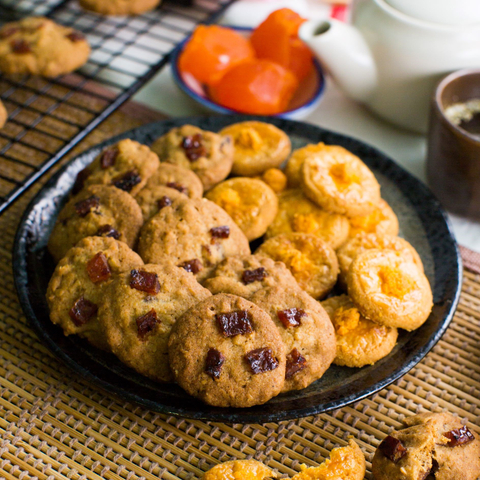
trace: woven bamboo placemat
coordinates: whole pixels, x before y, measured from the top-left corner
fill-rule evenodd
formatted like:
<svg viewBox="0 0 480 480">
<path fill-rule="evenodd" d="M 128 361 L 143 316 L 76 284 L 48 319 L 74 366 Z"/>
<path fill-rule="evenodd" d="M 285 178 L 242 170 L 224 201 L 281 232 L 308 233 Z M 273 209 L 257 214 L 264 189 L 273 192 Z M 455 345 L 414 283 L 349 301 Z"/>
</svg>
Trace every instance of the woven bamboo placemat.
<svg viewBox="0 0 480 480">
<path fill-rule="evenodd" d="M 259 425 L 230 425 L 189 420 L 162 415 L 125 402 L 85 381 L 60 363 L 39 341 L 24 318 L 15 290 L 12 275 L 12 243 L 18 222 L 27 202 L 39 188 L 39 184 L 0 218 L 0 478 L 11 479 L 167 479 L 197 479 L 214 464 L 234 458 L 257 458 L 287 477 L 298 471 L 301 464 L 314 465 L 322 461 L 334 447 L 345 445 L 352 436 L 366 453 L 368 468 L 366 479 L 371 479 L 369 461 L 378 443 L 407 416 L 423 410 L 438 411 L 446 409 L 468 420 L 476 433 L 480 435 L 480 271 L 478 258 L 466 249 L 462 252 L 468 261 L 459 307 L 450 327 L 444 337 L 419 365 L 401 379 L 372 397 L 347 407 L 325 414 L 289 421 Z M 159 118 L 157 114 L 129 103 L 123 112 L 118 112 L 93 133 L 74 153 L 122 131 Z"/>
</svg>

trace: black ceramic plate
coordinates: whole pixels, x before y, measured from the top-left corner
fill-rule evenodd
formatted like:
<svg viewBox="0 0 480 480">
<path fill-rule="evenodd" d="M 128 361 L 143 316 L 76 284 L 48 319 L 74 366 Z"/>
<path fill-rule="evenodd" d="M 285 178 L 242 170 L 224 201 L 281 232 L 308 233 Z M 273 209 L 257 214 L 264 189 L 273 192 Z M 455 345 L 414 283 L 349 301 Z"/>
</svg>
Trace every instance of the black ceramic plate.
<svg viewBox="0 0 480 480">
<path fill-rule="evenodd" d="M 415 247 L 421 256 L 434 293 L 434 306 L 428 321 L 419 329 L 410 333 L 402 331 L 396 347 L 388 356 L 375 364 L 360 369 L 332 366 L 321 379 L 303 390 L 280 395 L 263 405 L 244 409 L 226 409 L 210 407 L 184 393 L 180 388 L 172 384 L 157 384 L 139 375 L 123 365 L 112 355 L 99 351 L 77 337 L 65 337 L 60 328 L 50 323 L 45 296 L 46 288 L 54 266 L 45 247 L 57 215 L 65 202 L 78 172 L 94 159 L 101 149 L 126 137 L 148 144 L 171 128 L 187 123 L 196 125 L 207 130 L 217 131 L 229 124 L 255 117 L 237 116 L 176 119 L 146 125 L 116 137 L 78 156 L 52 178 L 30 203 L 19 226 L 14 249 L 14 272 L 17 290 L 25 313 L 39 337 L 58 358 L 78 373 L 109 392 L 158 412 L 200 419 L 238 423 L 261 423 L 305 416 L 341 407 L 377 392 L 407 372 L 420 361 L 442 336 L 451 320 L 458 301 L 461 283 L 461 261 L 444 212 L 437 201 L 426 187 L 379 151 L 357 140 L 307 124 L 279 119 L 257 118 L 274 124 L 290 135 L 294 148 L 321 141 L 341 145 L 359 156 L 374 172 L 382 187 L 382 195 L 392 207 L 399 218 L 402 235 Z"/>
</svg>

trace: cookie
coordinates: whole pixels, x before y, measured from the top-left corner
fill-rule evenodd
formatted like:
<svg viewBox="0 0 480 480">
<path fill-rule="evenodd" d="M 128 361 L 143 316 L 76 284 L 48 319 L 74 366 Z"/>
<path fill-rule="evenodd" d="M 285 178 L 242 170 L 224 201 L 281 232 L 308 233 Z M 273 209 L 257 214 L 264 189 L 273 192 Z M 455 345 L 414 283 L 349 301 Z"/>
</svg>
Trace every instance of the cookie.
<svg viewBox="0 0 480 480">
<path fill-rule="evenodd" d="M 105 15 L 137 15 L 152 10 L 159 5 L 161 0 L 79 0 L 80 4 L 84 9 Z"/>
<path fill-rule="evenodd" d="M 306 157 L 301 169 L 301 177 L 302 189 L 308 198 L 325 210 L 350 217 L 367 215 L 373 211 L 380 201 L 380 187 L 372 172 L 357 156 L 340 146 L 325 146 L 317 155 Z"/>
<path fill-rule="evenodd" d="M 321 378 L 332 362 L 335 356 L 336 348 L 335 334 L 331 321 L 322 306 L 302 290 L 292 288 L 286 289 L 278 286 L 257 291 L 251 298 L 252 302 L 268 313 L 277 327 L 285 346 L 286 358 L 286 364 L 285 383 L 282 392 L 305 388 L 313 382 Z"/>
<path fill-rule="evenodd" d="M 277 194 L 285 190 L 287 185 L 287 178 L 283 171 L 277 168 L 270 168 L 263 173 L 259 179 L 263 181 Z"/>
<path fill-rule="evenodd" d="M 156 381 L 167 382 L 172 380 L 168 359 L 167 344 L 171 329 L 178 317 L 198 302 L 210 296 L 210 292 L 204 288 L 195 280 L 194 276 L 165 259 L 158 265 L 145 265 L 122 274 L 113 280 L 108 293 L 98 311 L 98 318 L 104 332 L 111 351 L 124 363 L 134 369 L 139 373 Z"/>
<path fill-rule="evenodd" d="M 3 103 L 0 100 L 0 130 L 4 126 L 8 118 L 8 113 Z"/>
<path fill-rule="evenodd" d="M 324 143 L 322 142 L 316 144 L 309 144 L 304 147 L 294 150 L 287 163 L 285 170 L 286 175 L 288 179 L 288 188 L 301 188 L 302 183 L 301 178 L 301 172 L 305 159 L 311 156 L 314 156 L 320 152 L 326 147 Z"/>
<path fill-rule="evenodd" d="M 398 336 L 397 328 L 379 325 L 363 317 L 347 295 L 340 295 L 323 301 L 322 305 L 328 314 L 335 329 L 337 348 L 334 364 L 342 366 L 353 367 L 360 367 L 373 364 L 390 353 L 396 343 Z"/>
<path fill-rule="evenodd" d="M 216 265 L 228 256 L 250 254 L 250 249 L 248 240 L 240 229 L 223 209 L 206 199 L 191 199 L 184 201 L 175 201 L 169 206 L 163 208 L 145 224 L 141 231 L 138 244 L 138 251 L 146 263 L 155 263 L 165 255 L 169 256 L 176 265 L 180 266 L 190 264 L 199 282 L 203 280 L 212 272 Z"/>
<path fill-rule="evenodd" d="M 335 251 L 321 238 L 311 234 L 299 233 L 289 233 L 275 236 L 264 242 L 256 251 L 255 255 L 265 255 L 273 259 L 284 263 L 297 281 L 300 287 L 314 298 L 322 298 L 327 295 L 336 283 L 339 269 Z"/>
<path fill-rule="evenodd" d="M 200 179 L 206 191 L 226 178 L 230 172 L 233 164 L 234 147 L 231 137 L 203 130 L 191 125 L 185 125 L 181 127 L 172 129 L 166 134 L 156 140 L 152 145 L 152 150 L 158 154 L 162 162 L 171 163 L 194 171 Z"/>
<path fill-rule="evenodd" d="M 462 423 L 458 417 L 446 412 L 444 413 L 424 413 L 405 418 L 405 427 L 394 431 L 381 442 L 376 451 L 372 461 L 372 470 L 375 480 L 414 480 L 435 478 L 437 480 L 476 480 L 480 475 L 480 440 L 479 436 Z"/>
<path fill-rule="evenodd" d="M 86 63 L 90 54 L 90 46 L 82 34 L 74 29 L 57 24 L 51 20 L 44 17 L 28 17 L 16 22 L 5 23 L 0 30 L 0 70 L 7 74 L 26 74 L 41 75 L 47 77 L 53 77 L 72 72 Z"/>
<path fill-rule="evenodd" d="M 50 311 L 50 318 L 53 323 L 61 326 L 66 335 L 77 334 L 87 339 L 95 346 L 107 350 L 108 346 L 104 333 L 98 321 L 97 312 L 113 279 L 120 273 L 143 265 L 142 259 L 124 243 L 108 237 L 87 237 L 82 240 L 74 247 L 69 250 L 64 258 L 58 263 L 49 283 L 46 296 Z"/>
<path fill-rule="evenodd" d="M 143 223 L 142 213 L 136 201 L 126 192 L 114 187 L 99 185 L 94 185 L 83 190 L 77 195 L 71 198 L 60 212 L 48 242 L 48 248 L 55 261 L 59 261 L 71 247 L 83 238 L 89 236 L 103 236 L 112 237 L 125 243 L 132 248 L 136 240 L 139 231 Z"/>
<path fill-rule="evenodd" d="M 115 144 L 104 149 L 87 168 L 83 170 L 78 178 L 82 180 L 82 186 L 101 185 L 113 186 L 129 193 L 135 196 L 146 184 L 151 175 L 156 171 L 160 164 L 158 156 L 146 146 L 129 139 L 124 139 Z M 80 188 L 77 182 L 76 189 Z"/>
<path fill-rule="evenodd" d="M 337 248 L 344 243 L 348 236 L 349 230 L 349 222 L 346 216 L 337 214 L 333 214 L 322 209 L 305 197 L 300 189 L 296 189 L 283 191 L 278 197 L 279 202 L 277 215 L 267 230 L 266 234 L 266 238 L 270 238 L 280 234 L 296 232 L 299 233 L 308 233 L 318 236 L 326 242 L 333 248 Z"/>
<path fill-rule="evenodd" d="M 269 168 L 278 167 L 286 160 L 290 153 L 291 149 L 291 143 L 287 134 L 272 124 L 256 121 L 246 121 L 230 125 L 219 132 L 222 135 L 229 135 L 233 139 L 234 149 L 234 161 L 232 169 L 233 174 L 241 176 L 253 176 L 260 175 Z"/>
<path fill-rule="evenodd" d="M 206 198 L 217 204 L 227 212 L 243 232 L 249 241 L 251 241 L 262 236 L 277 214 L 278 206 L 278 201 L 274 191 L 270 187 L 260 180 L 246 177 L 236 177 L 222 182 L 214 187 L 206 194 Z"/>
<path fill-rule="evenodd" d="M 396 236 L 399 232 L 399 225 L 398 218 L 385 200 L 380 199 L 379 203 L 370 214 L 363 216 L 358 216 L 350 218 L 350 230 L 349 237 L 353 237 L 360 234 L 372 234 Z"/>
<path fill-rule="evenodd" d="M 251 459 L 249 460 L 238 460 L 228 461 L 217 465 L 210 469 L 203 475 L 202 480 L 269 480 L 277 477 L 276 473 L 262 463 L 256 460 Z"/>
<path fill-rule="evenodd" d="M 168 345 L 170 364 L 175 380 L 186 392 L 210 405 L 222 407 L 246 407 L 263 404 L 282 391 L 285 374 L 285 348 L 277 328 L 267 313 L 249 301 L 233 295 L 218 294 L 198 303 L 178 319 L 172 329 Z"/>
<path fill-rule="evenodd" d="M 431 287 L 425 275 L 411 259 L 406 257 L 403 253 L 390 250 L 371 249 L 357 255 L 350 266 L 347 276 L 347 286 L 349 295 L 356 306 L 364 317 L 382 325 L 410 330 L 418 329 L 427 320 L 433 305 Z"/>
<path fill-rule="evenodd" d="M 281 286 L 285 289 L 299 289 L 298 284 L 290 272 L 282 262 L 276 262 L 269 258 L 256 255 L 245 255 L 243 256 L 232 256 L 227 258 L 217 266 L 208 279 L 204 282 L 204 286 L 210 290 L 213 294 L 223 293 L 227 293 L 239 296 L 249 300 L 258 290 L 276 286 Z"/>
<path fill-rule="evenodd" d="M 144 221 L 146 222 L 155 215 L 162 209 L 170 205 L 175 201 L 188 201 L 188 197 L 181 193 L 176 189 L 175 189 L 161 185 L 160 185 L 149 188 L 145 187 L 136 195 L 135 199 L 140 207 L 141 209 Z"/>
</svg>

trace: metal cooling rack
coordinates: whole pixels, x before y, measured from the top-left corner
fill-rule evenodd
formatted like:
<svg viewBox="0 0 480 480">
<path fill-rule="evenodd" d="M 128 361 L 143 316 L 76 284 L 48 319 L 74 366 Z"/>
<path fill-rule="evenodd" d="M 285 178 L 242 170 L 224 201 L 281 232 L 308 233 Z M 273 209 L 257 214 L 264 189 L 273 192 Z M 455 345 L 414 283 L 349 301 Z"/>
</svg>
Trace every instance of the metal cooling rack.
<svg viewBox="0 0 480 480">
<path fill-rule="evenodd" d="M 4 128 L 0 130 L 0 214 L 17 199 L 82 139 L 135 93 L 168 62 L 170 52 L 200 23 L 212 23 L 233 0 L 197 0 L 190 6 L 183 5 L 188 2 L 174 1 L 163 3 L 157 10 L 133 17 L 108 17 L 86 12 L 80 8 L 75 0 L 0 0 L 0 23 L 29 15 L 46 15 L 61 24 L 75 28 L 86 36 L 92 48 L 92 53 L 87 64 L 72 74 L 52 79 L 30 76 L 15 77 L 0 76 L 0 97 L 9 112 L 9 119 Z"/>
</svg>

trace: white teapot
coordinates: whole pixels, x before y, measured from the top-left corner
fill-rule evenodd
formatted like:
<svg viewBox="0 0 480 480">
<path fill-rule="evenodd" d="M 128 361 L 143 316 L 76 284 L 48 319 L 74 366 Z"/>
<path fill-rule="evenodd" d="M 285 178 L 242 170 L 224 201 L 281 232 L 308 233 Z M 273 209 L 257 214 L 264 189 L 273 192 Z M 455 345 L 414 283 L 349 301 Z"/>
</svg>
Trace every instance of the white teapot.
<svg viewBox="0 0 480 480">
<path fill-rule="evenodd" d="M 401 127 L 420 132 L 427 131 L 429 106 L 435 85 L 441 77 L 452 71 L 469 67 L 480 67 L 480 0 L 356 0 L 352 7 L 352 25 L 333 20 L 304 22 L 298 34 L 312 49 L 343 90 L 351 97 L 365 104 L 380 116 Z"/>
</svg>

